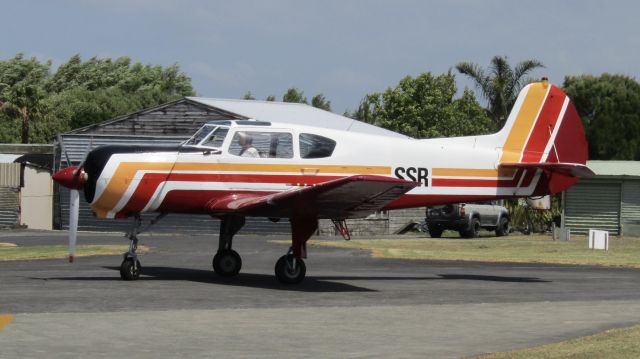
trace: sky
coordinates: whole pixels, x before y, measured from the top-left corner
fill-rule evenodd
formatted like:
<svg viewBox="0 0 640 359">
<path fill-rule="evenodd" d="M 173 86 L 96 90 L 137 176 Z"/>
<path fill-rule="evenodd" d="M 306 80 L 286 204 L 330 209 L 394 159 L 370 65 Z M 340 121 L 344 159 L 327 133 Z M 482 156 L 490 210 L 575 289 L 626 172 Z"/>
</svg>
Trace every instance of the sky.
<svg viewBox="0 0 640 359">
<path fill-rule="evenodd" d="M 494 55 L 507 56 L 512 64 L 528 59 L 540 59 L 547 67 L 532 73 L 536 77 L 548 76 L 552 83 L 562 84 L 565 75 L 619 73 L 640 78 L 640 1 L 549 1 L 545 0 L 527 1 L 497 0 L 479 1 L 414 1 L 408 0 L 370 1 L 275 1 L 241 1 L 98 0 L 72 1 L 0 0 L 2 19 L 0 23 L 0 59 L 8 59 L 20 52 L 60 66 L 76 53 L 84 58 L 126 56 L 143 63 L 170 65 L 176 63 L 189 76 L 199 97 L 240 98 L 249 90 L 260 100 L 272 94 L 279 100 L 287 89 L 295 85 L 309 98 L 321 92 L 331 102 L 333 111 L 339 113 L 356 108 L 365 94 L 384 90 L 408 75 L 415 76 L 424 72 L 445 73 L 464 60 L 487 66 Z M 460 75 L 456 75 L 459 88 L 474 85 Z"/>
</svg>

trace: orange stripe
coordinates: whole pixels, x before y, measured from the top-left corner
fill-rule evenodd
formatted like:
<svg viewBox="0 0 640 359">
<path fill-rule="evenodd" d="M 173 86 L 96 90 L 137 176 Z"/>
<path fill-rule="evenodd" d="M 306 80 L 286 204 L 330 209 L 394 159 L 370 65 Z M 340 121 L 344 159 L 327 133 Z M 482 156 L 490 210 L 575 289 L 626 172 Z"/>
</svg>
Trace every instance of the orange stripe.
<svg viewBox="0 0 640 359">
<path fill-rule="evenodd" d="M 503 152 L 500 163 L 512 163 L 520 161 L 521 154 L 528 136 L 535 122 L 537 116 L 546 96 L 548 87 L 546 87 L 541 83 L 535 83 L 530 86 L 525 99 L 517 115 L 517 117 L 503 147 Z"/>
<path fill-rule="evenodd" d="M 135 174 L 139 170 L 146 170 L 169 171 L 172 167 L 173 163 L 161 162 L 124 162 L 119 164 L 117 168 L 99 199 L 91 205 L 97 217 L 102 218 L 106 217 L 107 212 L 115 207 L 118 202 L 128 187 Z"/>
<path fill-rule="evenodd" d="M 293 165 L 283 164 L 248 164 L 183 162 L 179 163 L 159 162 L 124 162 L 120 163 L 99 199 L 95 201 L 92 207 L 97 217 L 105 218 L 107 213 L 115 207 L 129 186 L 137 171 L 145 170 L 158 171 L 225 171 L 248 172 L 296 172 L 304 174 L 334 173 L 357 174 L 372 174 L 387 175 L 391 174 L 391 168 L 386 166 L 352 166 L 330 165 L 303 165 L 297 164 Z"/>
<path fill-rule="evenodd" d="M 4 330 L 13 320 L 14 319 L 14 315 L 8 314 L 0 314 L 0 331 Z"/>
</svg>

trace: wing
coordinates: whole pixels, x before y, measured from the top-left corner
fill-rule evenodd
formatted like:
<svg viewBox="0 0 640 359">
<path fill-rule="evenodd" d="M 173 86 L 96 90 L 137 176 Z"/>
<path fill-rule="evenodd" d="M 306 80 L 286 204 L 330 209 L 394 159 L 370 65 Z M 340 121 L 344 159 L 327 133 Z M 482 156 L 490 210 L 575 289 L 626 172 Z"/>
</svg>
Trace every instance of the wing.
<svg viewBox="0 0 640 359">
<path fill-rule="evenodd" d="M 227 196 L 210 203 L 207 209 L 212 213 L 227 213 L 232 212 L 250 216 L 279 217 L 277 218 L 306 217 L 339 219 L 363 217 L 380 209 L 420 184 L 416 182 L 412 182 L 384 176 L 356 175 L 305 187 L 299 187 L 286 191 L 268 195 L 236 194 Z"/>
</svg>

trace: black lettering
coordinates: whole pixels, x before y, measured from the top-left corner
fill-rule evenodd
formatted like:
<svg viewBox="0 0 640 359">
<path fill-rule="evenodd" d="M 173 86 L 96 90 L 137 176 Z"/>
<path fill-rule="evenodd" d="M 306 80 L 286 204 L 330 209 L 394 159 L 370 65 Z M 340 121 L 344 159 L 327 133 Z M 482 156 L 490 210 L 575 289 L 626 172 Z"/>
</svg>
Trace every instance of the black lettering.
<svg viewBox="0 0 640 359">
<path fill-rule="evenodd" d="M 428 186 L 428 172 L 427 168 L 418 168 L 418 182 L 421 182 L 424 186 Z"/>
<path fill-rule="evenodd" d="M 402 174 L 404 174 L 405 170 L 403 167 L 397 167 L 395 170 L 395 176 L 400 179 L 404 179 L 404 178 Z"/>
<path fill-rule="evenodd" d="M 409 179 L 413 181 L 417 181 L 415 175 L 414 175 L 417 171 L 415 167 L 408 167 L 406 170 L 406 174 Z"/>
</svg>

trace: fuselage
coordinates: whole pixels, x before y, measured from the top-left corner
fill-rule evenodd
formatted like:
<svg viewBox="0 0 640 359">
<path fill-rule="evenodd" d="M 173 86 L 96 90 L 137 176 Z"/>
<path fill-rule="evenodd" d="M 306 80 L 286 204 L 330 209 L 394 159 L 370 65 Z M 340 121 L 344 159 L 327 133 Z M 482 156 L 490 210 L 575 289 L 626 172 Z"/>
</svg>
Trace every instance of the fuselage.
<svg viewBox="0 0 640 359">
<path fill-rule="evenodd" d="M 103 161 L 104 165 L 93 163 L 93 167 L 102 167 L 95 181 L 95 191 L 89 200 L 97 217 L 120 218 L 136 213 L 153 211 L 195 213 L 210 213 L 208 204 L 223 196 L 246 193 L 261 194 L 280 192 L 344 177 L 361 174 L 388 176 L 419 182 L 419 186 L 387 205 L 385 209 L 401 208 L 502 197 L 531 195 L 534 191 L 540 175 L 523 171 L 500 171 L 496 170 L 501 150 L 482 144 L 491 140 L 486 136 L 462 139 L 448 144 L 442 141 L 405 139 L 280 124 L 266 126 L 234 125 L 217 127 L 228 128 L 225 138 L 214 147 L 193 143 L 172 148 L 112 146 L 95 150 L 90 155 L 86 168 L 91 172 L 91 161 Z M 237 132 L 286 139 L 277 145 L 284 146 L 281 156 L 246 157 L 234 154 L 233 139 Z M 310 156 L 318 158 L 305 158 L 303 141 L 308 134 L 335 141 L 335 148 L 326 156 Z"/>
</svg>

